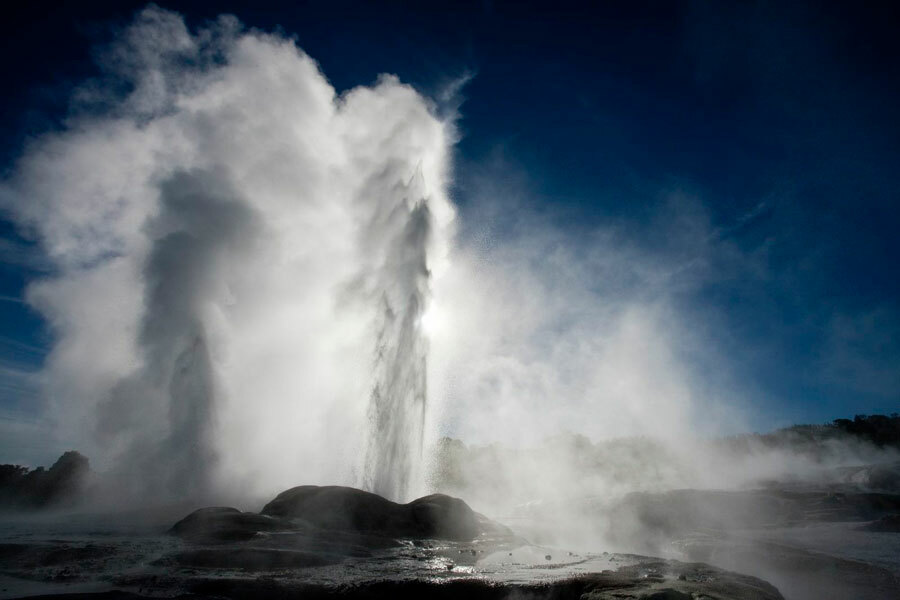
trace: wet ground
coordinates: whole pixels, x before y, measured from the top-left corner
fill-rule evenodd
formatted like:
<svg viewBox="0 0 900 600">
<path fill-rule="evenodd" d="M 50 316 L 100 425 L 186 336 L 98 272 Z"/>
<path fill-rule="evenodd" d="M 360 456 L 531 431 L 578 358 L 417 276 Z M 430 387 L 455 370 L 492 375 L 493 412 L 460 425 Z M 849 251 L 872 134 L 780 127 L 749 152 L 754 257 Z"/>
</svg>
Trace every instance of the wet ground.
<svg viewBox="0 0 900 600">
<path fill-rule="evenodd" d="M 858 521 L 808 524 L 793 527 L 722 532 L 698 532 L 673 540 L 670 550 L 663 555 L 684 560 L 700 560 L 727 569 L 731 569 L 761 577 L 772 583 L 790 600 L 817 600 L 821 598 L 844 598 L 856 600 L 900 600 L 900 534 L 872 532 L 863 529 Z"/>
<path fill-rule="evenodd" d="M 745 491 L 677 490 L 656 494 L 635 494 L 602 506 L 589 501 L 545 508 L 542 517 L 534 514 L 500 519 L 518 533 L 485 519 L 481 534 L 471 541 L 457 542 L 428 539 L 404 539 L 311 527 L 307 521 L 285 521 L 287 530 L 250 531 L 250 538 L 224 542 L 215 536 L 178 538 L 165 532 L 191 509 L 182 506 L 142 513 L 33 515 L 0 517 L 0 599 L 45 595 L 70 598 L 152 597 L 231 598 L 404 597 L 485 598 L 576 598 L 763 599 L 814 600 L 825 598 L 864 600 L 900 600 L 900 533 L 892 530 L 900 505 L 900 494 L 758 489 Z M 251 512 L 249 523 L 270 522 Z M 601 552 L 597 548 L 618 549 L 619 553 Z M 575 529 L 561 533 L 560 523 Z"/>
<path fill-rule="evenodd" d="M 743 491 L 689 490 L 633 494 L 613 504 L 585 506 L 583 522 L 595 523 L 594 538 L 607 540 L 608 548 L 643 553 L 684 561 L 700 561 L 724 569 L 755 576 L 771 583 L 789 600 L 819 600 L 823 598 L 862 600 L 900 600 L 900 533 L 893 529 L 900 509 L 900 494 L 847 488 L 801 489 L 779 487 Z M 520 527 L 532 539 L 542 539 Z"/>
<path fill-rule="evenodd" d="M 296 532 L 270 532 L 245 542 L 209 545 L 190 543 L 162 533 L 165 527 L 147 522 L 137 527 L 123 519 L 62 515 L 51 518 L 32 519 L 12 518 L 0 523 L 0 598 L 19 598 L 37 595 L 89 594 L 81 597 L 136 597 L 108 595 L 113 590 L 139 597 L 213 597 L 240 598 L 291 597 L 386 597 L 543 598 L 698 598 L 779 599 L 781 594 L 765 582 L 702 565 L 621 554 L 581 553 L 559 548 L 532 545 L 513 535 L 482 535 L 470 542 L 449 542 L 433 540 L 400 540 L 386 544 L 343 545 L 340 552 Z"/>
</svg>

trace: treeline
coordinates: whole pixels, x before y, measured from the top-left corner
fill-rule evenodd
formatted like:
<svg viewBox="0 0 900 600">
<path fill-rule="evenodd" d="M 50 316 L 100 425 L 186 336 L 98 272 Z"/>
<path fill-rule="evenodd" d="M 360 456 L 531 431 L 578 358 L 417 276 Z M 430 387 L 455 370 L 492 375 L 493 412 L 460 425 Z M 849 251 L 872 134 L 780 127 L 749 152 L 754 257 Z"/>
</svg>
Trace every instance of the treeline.
<svg viewBox="0 0 900 600">
<path fill-rule="evenodd" d="M 900 415 L 894 413 L 889 416 L 883 415 L 858 415 L 852 419 L 837 419 L 829 423 L 796 425 L 762 434 L 758 433 L 742 434 L 728 437 L 715 441 L 721 449 L 735 454 L 756 452 L 762 450 L 784 450 L 814 458 L 819 457 L 825 459 L 851 445 L 861 448 L 888 450 L 895 449 L 900 450 Z"/>
<path fill-rule="evenodd" d="M 6 464 L 0 465 L 0 508 L 9 509 L 26 509 L 45 508 L 68 505 L 77 502 L 87 486 L 90 474 L 90 468 L 88 459 L 76 451 L 67 451 L 48 469 L 41 467 L 30 469 L 21 465 Z"/>
<path fill-rule="evenodd" d="M 847 419 L 837 419 L 833 421 L 833 426 L 842 432 L 870 442 L 880 447 L 891 446 L 900 447 L 900 414 L 894 413 L 889 416 L 881 415 L 856 415 L 853 420 Z"/>
<path fill-rule="evenodd" d="M 512 448 L 497 444 L 469 446 L 456 439 L 442 438 L 434 449 L 432 482 L 437 489 L 487 505 L 514 492 L 522 503 L 551 494 L 581 497 L 602 494 L 607 496 L 637 490 L 672 489 L 709 485 L 724 487 L 735 485 L 751 486 L 770 481 L 798 481 L 806 479 L 822 485 L 857 485 L 875 489 L 897 489 L 897 474 L 900 470 L 900 414 L 884 415 L 861 415 L 824 424 L 798 425 L 765 433 L 750 433 L 724 437 L 687 439 L 683 445 L 677 441 L 642 437 L 614 438 L 594 442 L 582 435 L 568 433 L 537 441 L 533 446 Z M 880 464 L 887 465 L 874 470 L 860 468 Z"/>
</svg>

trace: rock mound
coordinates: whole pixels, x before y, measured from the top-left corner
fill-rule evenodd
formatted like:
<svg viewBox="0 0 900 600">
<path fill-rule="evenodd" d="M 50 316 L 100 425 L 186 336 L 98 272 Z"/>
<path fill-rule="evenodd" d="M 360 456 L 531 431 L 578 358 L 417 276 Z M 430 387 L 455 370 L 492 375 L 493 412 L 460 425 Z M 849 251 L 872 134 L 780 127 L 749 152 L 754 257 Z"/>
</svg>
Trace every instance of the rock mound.
<svg viewBox="0 0 900 600">
<path fill-rule="evenodd" d="M 440 539 L 469 542 L 482 533 L 510 535 L 507 529 L 476 513 L 462 500 L 441 494 L 428 495 L 406 504 L 399 504 L 372 493 L 353 488 L 337 486 L 299 486 L 283 492 L 265 506 L 259 514 L 228 507 L 212 507 L 195 510 L 169 529 L 172 534 L 190 541 L 204 543 L 248 541 L 260 533 L 283 532 L 297 532 L 311 538 L 342 538 L 349 536 L 366 540 L 368 545 L 380 545 L 378 541 L 387 538 Z"/>
<path fill-rule="evenodd" d="M 395 537 L 426 538 L 436 538 L 463 541 L 473 540 L 481 531 L 480 521 L 476 513 L 462 500 L 441 494 L 435 494 L 418 499 L 406 504 L 399 504 L 372 493 L 352 488 L 339 486 L 299 486 L 281 493 L 264 507 L 261 514 L 277 518 L 300 519 L 316 527 L 325 529 L 373 534 Z"/>
<path fill-rule="evenodd" d="M 235 508 L 227 507 L 210 507 L 196 510 L 179 521 L 170 529 L 170 533 L 187 540 L 202 542 L 223 542 L 248 540 L 254 537 L 258 532 L 287 531 L 298 528 L 291 521 L 270 516 L 247 512 L 242 512 Z"/>
</svg>

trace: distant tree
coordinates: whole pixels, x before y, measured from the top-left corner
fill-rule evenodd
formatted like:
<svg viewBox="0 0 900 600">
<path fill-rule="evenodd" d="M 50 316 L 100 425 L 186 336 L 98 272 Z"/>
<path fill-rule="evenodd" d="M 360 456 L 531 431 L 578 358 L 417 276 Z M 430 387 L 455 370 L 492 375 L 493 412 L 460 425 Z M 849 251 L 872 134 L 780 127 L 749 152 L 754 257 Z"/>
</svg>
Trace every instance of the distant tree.
<svg viewBox="0 0 900 600">
<path fill-rule="evenodd" d="M 889 446 L 900 446 L 900 415 L 894 413 L 889 416 L 883 415 L 856 415 L 852 421 L 848 419 L 837 419 L 833 421 L 834 426 L 839 430 L 872 443 L 880 447 Z"/>
<path fill-rule="evenodd" d="M 22 466 L 9 464 L 0 465 L 0 505 L 7 508 L 26 509 L 41 508 L 71 503 L 78 500 L 85 488 L 90 471 L 89 460 L 76 451 L 67 451 L 48 469 L 38 467 L 32 470 Z"/>
</svg>

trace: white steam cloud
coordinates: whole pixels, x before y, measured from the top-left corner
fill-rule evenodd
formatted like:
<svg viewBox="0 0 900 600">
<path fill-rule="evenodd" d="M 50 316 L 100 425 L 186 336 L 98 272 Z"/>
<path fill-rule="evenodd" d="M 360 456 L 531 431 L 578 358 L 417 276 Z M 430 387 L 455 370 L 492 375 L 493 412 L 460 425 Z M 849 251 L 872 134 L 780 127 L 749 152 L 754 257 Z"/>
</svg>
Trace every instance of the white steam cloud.
<svg viewBox="0 0 900 600">
<path fill-rule="evenodd" d="M 194 33 L 172 12 L 149 6 L 103 55 L 104 77 L 80 87 L 67 128 L 31 142 L 0 192 L 2 207 L 41 247 L 52 269 L 29 287 L 26 300 L 47 318 L 55 342 L 40 379 L 60 443 L 83 451 L 136 496 L 153 499 L 233 495 L 257 500 L 297 484 L 356 484 L 395 499 L 410 499 L 438 486 L 471 500 L 476 509 L 499 512 L 535 499 L 555 500 L 677 487 L 737 487 L 757 479 L 822 466 L 778 453 L 757 452 L 744 461 L 718 457 L 702 439 L 744 429 L 739 408 L 744 401 L 698 323 L 679 310 L 676 297 L 718 273 L 738 277 L 764 269 L 713 226 L 700 201 L 674 192 L 648 227 L 653 245 L 613 223 L 576 234 L 529 207 L 522 183 L 498 168 L 476 182 L 465 213 L 468 236 L 455 238 L 456 211 L 448 196 L 454 128 L 423 96 L 391 75 L 338 95 L 313 60 L 282 36 L 246 30 L 227 16 Z M 434 456 L 467 460 L 460 478 L 425 459 Z M 869 452 L 838 449 L 832 464 L 846 464 Z M 438 442 L 444 435 L 461 438 L 469 449 Z M 692 360 L 704 364 L 716 378 L 698 376 Z M 567 430 L 601 442 L 555 436 Z M 647 435 L 661 442 L 612 440 Z M 497 222 L 506 228 L 501 236 L 488 231 Z"/>
<path fill-rule="evenodd" d="M 415 482 L 425 408 L 425 341 L 418 330 L 429 296 L 429 276 L 444 262 L 455 211 L 447 199 L 448 159 L 454 131 L 417 92 L 390 76 L 338 95 L 312 60 L 285 37 L 244 30 L 229 16 L 191 33 L 179 15 L 149 6 L 103 55 L 106 78 L 84 85 L 76 99 L 89 108 L 71 119 L 65 131 L 44 136 L 30 145 L 3 191 L 3 206 L 39 242 L 54 266 L 50 276 L 29 286 L 28 300 L 47 317 L 56 340 L 43 375 L 51 416 L 76 446 L 122 471 L 137 493 L 199 497 L 221 489 L 255 489 L 264 494 L 299 482 L 365 484 L 390 497 L 406 498 Z"/>
</svg>

